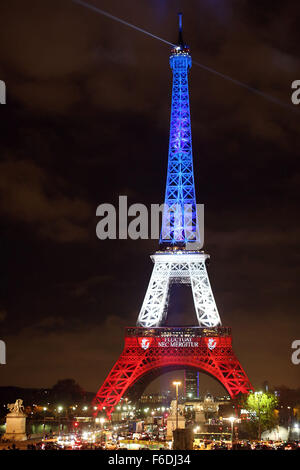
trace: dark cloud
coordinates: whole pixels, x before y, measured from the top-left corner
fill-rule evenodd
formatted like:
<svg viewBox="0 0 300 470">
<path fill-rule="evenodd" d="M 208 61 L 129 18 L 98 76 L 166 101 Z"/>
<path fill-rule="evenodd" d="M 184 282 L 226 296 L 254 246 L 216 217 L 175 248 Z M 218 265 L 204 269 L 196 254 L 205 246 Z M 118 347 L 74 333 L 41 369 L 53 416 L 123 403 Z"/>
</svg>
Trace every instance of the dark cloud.
<svg viewBox="0 0 300 470">
<path fill-rule="evenodd" d="M 5 310 L 0 310 L 0 322 L 4 321 L 5 317 L 6 319 L 7 313 Z"/>
<path fill-rule="evenodd" d="M 86 222 L 91 212 L 88 203 L 77 198 L 71 198 L 62 194 L 63 181 L 59 181 L 60 188 L 56 188 L 53 178 L 50 185 L 47 175 L 43 169 L 37 167 L 31 160 L 20 160 L 16 161 L 8 160 L 0 163 L 0 190 L 2 194 L 2 203 L 1 208 L 3 213 L 15 220 L 30 224 L 37 227 L 36 234 L 46 238 L 60 242 L 64 242 L 85 240 L 88 236 Z"/>
<path fill-rule="evenodd" d="M 59 379 L 65 378 L 66 370 L 66 363 L 69 365 L 67 369 L 72 376 L 77 376 L 80 369 L 81 379 L 89 390 L 96 390 L 98 377 L 105 379 L 104 375 L 109 369 L 113 356 L 121 352 L 122 346 L 120 340 L 123 336 L 124 321 L 120 316 L 108 317 L 98 325 L 91 329 L 88 325 L 82 325 L 79 331 L 68 331 L 65 321 L 48 317 L 16 334 L 6 336 L 7 354 L 7 367 L 1 371 L 1 383 L 9 383 L 12 376 L 18 377 L 18 385 L 37 387 L 44 386 L 51 386 Z M 66 328 L 61 328 L 63 323 Z M 89 373 L 93 370 L 94 374 Z"/>
<path fill-rule="evenodd" d="M 91 295 L 91 291 L 94 289 L 98 289 L 101 285 L 106 283 L 109 282 L 114 282 L 114 278 L 111 276 L 105 275 L 101 275 L 103 276 L 94 276 L 88 279 L 83 280 L 79 281 L 74 285 L 71 286 L 71 295 L 74 295 L 75 297 L 79 297 L 87 295 Z"/>
</svg>

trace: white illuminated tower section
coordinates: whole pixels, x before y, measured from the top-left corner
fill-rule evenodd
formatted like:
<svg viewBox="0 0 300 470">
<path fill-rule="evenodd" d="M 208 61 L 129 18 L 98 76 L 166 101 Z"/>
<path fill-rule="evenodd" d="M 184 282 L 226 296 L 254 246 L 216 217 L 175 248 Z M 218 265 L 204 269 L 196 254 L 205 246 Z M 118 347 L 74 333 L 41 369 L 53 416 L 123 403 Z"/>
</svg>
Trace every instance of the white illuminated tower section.
<svg viewBox="0 0 300 470">
<path fill-rule="evenodd" d="M 201 244 L 195 193 L 192 147 L 191 126 L 188 83 L 188 75 L 192 62 L 189 48 L 184 43 L 182 37 L 182 17 L 180 13 L 179 18 L 179 44 L 171 50 L 170 63 L 173 75 L 172 101 L 169 146 L 167 180 L 160 242 L 161 250 L 151 256 L 154 266 L 144 301 L 138 318 L 137 325 L 143 327 L 159 327 L 164 323 L 167 313 L 169 291 L 171 283 L 183 283 L 191 285 L 197 319 L 200 327 L 213 327 L 221 325 L 220 318 L 211 288 L 206 267 L 206 263 L 209 255 L 198 249 Z"/>
</svg>

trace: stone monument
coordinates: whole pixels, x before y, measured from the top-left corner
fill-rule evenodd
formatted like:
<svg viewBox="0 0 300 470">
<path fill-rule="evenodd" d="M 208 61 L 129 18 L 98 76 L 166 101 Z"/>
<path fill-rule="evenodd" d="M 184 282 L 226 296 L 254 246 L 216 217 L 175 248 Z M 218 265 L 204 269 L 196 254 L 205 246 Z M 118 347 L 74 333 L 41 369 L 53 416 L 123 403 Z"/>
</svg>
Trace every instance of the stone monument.
<svg viewBox="0 0 300 470">
<path fill-rule="evenodd" d="M 170 408 L 170 413 L 167 419 L 167 439 L 172 439 L 173 433 L 173 432 L 176 428 L 176 400 L 172 400 Z M 178 404 L 178 428 L 183 429 L 185 428 L 185 426 L 184 405 L 180 404 Z"/>
<path fill-rule="evenodd" d="M 9 412 L 6 416 L 6 431 L 3 437 L 8 440 L 21 441 L 27 439 L 26 432 L 26 415 L 24 412 L 23 400 L 17 399 L 15 403 L 7 405 Z"/>
</svg>

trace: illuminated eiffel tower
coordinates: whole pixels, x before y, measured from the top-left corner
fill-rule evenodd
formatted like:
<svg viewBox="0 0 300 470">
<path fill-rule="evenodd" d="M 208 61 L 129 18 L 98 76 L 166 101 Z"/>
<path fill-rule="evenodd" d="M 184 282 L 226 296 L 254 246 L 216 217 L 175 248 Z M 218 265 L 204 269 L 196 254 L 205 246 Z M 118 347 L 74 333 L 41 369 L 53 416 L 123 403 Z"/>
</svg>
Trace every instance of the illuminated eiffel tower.
<svg viewBox="0 0 300 470">
<path fill-rule="evenodd" d="M 241 393 L 247 393 L 253 388 L 232 349 L 231 328 L 221 326 L 221 322 L 208 277 L 206 266 L 209 255 L 199 249 L 201 244 L 196 202 L 194 180 L 188 80 L 188 75 L 192 62 L 189 48 L 184 42 L 182 36 L 182 17 L 180 13 L 179 18 L 179 44 L 171 49 L 170 64 L 173 74 L 172 102 L 166 191 L 160 240 L 161 250 L 151 256 L 154 266 L 143 304 L 138 317 L 137 326 L 126 329 L 124 350 L 95 397 L 94 401 L 99 411 L 104 409 L 109 417 L 124 394 L 135 384 L 144 387 L 158 375 L 171 370 L 184 369 L 203 371 L 216 378 L 226 389 L 232 398 Z M 183 283 L 191 285 L 198 325 L 194 327 L 163 327 L 166 318 L 170 288 L 172 283 Z"/>
</svg>

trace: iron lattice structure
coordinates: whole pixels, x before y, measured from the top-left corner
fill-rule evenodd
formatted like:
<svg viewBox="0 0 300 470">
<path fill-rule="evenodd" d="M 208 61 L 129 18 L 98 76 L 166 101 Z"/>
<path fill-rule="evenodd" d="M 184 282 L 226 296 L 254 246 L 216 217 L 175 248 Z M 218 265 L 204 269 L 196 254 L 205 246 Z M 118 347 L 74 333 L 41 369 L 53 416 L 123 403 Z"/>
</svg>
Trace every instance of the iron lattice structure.
<svg viewBox="0 0 300 470">
<path fill-rule="evenodd" d="M 167 179 L 162 225 L 160 240 L 160 244 L 174 245 L 200 242 L 200 237 L 197 213 L 193 167 L 192 142 L 190 110 L 189 100 L 188 77 L 188 72 L 192 63 L 188 48 L 184 45 L 179 45 L 172 53 L 170 59 L 170 64 L 173 74 L 172 100 L 169 145 Z"/>
<path fill-rule="evenodd" d="M 157 252 L 151 257 L 155 264 L 142 307 L 138 319 L 138 325 L 145 327 L 157 327 L 164 323 L 167 313 L 169 290 L 171 283 L 183 283 L 191 285 L 196 313 L 197 319 L 200 326 L 207 327 L 213 327 L 220 324 L 220 318 L 211 288 L 206 268 L 206 261 L 210 256 L 204 253 L 184 251 L 173 251 Z"/>
<path fill-rule="evenodd" d="M 100 410 L 104 409 L 109 417 L 124 394 L 138 381 L 155 369 L 165 370 L 169 368 L 191 368 L 205 372 L 214 377 L 225 387 L 231 397 L 235 398 L 241 393 L 247 393 L 253 388 L 232 349 L 232 345 L 230 328 L 212 328 L 208 329 L 196 327 L 164 327 L 162 328 L 127 328 L 125 335 L 125 345 L 124 349 L 103 385 L 98 392 L 94 402 Z"/>
<path fill-rule="evenodd" d="M 138 318 L 137 327 L 126 329 L 124 350 L 97 394 L 94 401 L 98 410 L 105 410 L 109 417 L 122 396 L 135 384 L 155 372 L 162 373 L 171 368 L 190 368 L 205 372 L 216 378 L 225 388 L 232 398 L 241 393 L 247 393 L 253 388 L 232 349 L 231 332 L 229 328 L 223 328 L 211 288 L 205 264 L 210 255 L 196 249 L 196 243 L 200 241 L 196 204 L 193 169 L 190 113 L 187 75 L 191 65 L 191 58 L 188 47 L 182 42 L 181 21 L 180 17 L 179 45 L 172 50 L 170 62 L 173 73 L 173 88 L 167 182 L 160 243 L 166 250 L 157 252 L 151 257 L 154 263 L 153 271 L 142 307 Z M 170 285 L 175 282 L 191 284 L 197 320 L 200 326 L 187 328 L 181 327 L 162 327 L 166 318 Z M 194 249 L 190 250 L 192 242 Z"/>
</svg>

